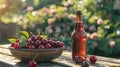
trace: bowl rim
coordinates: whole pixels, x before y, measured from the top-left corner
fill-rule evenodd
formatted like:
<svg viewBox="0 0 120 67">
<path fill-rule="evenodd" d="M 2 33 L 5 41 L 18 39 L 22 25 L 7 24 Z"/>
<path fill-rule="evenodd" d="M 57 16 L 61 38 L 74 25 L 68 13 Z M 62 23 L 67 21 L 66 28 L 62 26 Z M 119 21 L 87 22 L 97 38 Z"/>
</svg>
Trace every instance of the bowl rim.
<svg viewBox="0 0 120 67">
<path fill-rule="evenodd" d="M 55 50 L 64 49 L 64 47 L 56 48 L 44 49 L 30 49 L 20 48 L 14 49 L 16 48 L 9 47 L 10 50 L 20 50 L 29 51 L 27 50 L 32 51 L 41 51 L 39 50 L 44 51 Z"/>
</svg>

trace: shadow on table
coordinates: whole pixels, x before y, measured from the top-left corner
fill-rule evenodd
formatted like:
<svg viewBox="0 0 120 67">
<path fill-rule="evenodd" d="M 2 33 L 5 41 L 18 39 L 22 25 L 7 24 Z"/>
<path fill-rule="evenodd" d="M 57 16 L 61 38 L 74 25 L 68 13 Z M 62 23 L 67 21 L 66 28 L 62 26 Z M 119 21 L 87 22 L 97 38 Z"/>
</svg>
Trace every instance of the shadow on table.
<svg viewBox="0 0 120 67">
<path fill-rule="evenodd" d="M 37 67 L 73 67 L 66 64 L 58 63 L 59 62 L 49 61 L 51 62 L 41 63 L 37 63 Z M 28 63 L 18 62 L 19 63 L 15 64 L 15 67 L 29 67 L 29 64 Z"/>
<path fill-rule="evenodd" d="M 97 67 L 106 67 L 98 63 L 94 63 L 96 64 L 91 64 L 92 66 Z"/>
<path fill-rule="evenodd" d="M 66 64 L 53 61 L 51 61 L 51 63 L 59 65 L 62 67 L 73 67 L 71 66 Z"/>
</svg>

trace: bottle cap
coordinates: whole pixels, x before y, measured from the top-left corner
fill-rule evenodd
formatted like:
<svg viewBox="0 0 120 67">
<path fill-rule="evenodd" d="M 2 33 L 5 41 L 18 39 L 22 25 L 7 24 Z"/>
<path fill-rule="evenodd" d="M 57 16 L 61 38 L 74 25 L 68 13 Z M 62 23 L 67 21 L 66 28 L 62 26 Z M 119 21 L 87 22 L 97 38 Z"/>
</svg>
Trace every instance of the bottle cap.
<svg viewBox="0 0 120 67">
<path fill-rule="evenodd" d="M 77 16 L 78 15 L 82 15 L 82 12 L 80 11 L 76 11 Z"/>
<path fill-rule="evenodd" d="M 77 23 L 82 23 L 82 12 L 80 11 L 76 11 L 76 20 L 75 18 L 76 22 Z"/>
</svg>

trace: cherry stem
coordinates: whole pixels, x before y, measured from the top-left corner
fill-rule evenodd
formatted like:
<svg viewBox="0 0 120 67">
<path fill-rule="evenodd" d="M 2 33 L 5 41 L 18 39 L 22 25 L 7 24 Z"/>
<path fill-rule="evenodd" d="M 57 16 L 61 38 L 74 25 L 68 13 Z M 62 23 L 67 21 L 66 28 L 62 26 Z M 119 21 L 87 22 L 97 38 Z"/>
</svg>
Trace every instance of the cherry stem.
<svg viewBox="0 0 120 67">
<path fill-rule="evenodd" d="M 37 53 L 33 59 L 34 61 L 38 55 Z"/>
</svg>

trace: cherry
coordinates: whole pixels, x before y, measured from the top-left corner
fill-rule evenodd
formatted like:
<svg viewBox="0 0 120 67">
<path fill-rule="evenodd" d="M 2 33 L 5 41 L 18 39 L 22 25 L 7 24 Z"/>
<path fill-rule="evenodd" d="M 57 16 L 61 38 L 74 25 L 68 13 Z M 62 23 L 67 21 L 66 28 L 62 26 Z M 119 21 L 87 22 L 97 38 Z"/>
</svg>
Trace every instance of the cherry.
<svg viewBox="0 0 120 67">
<path fill-rule="evenodd" d="M 60 42 L 60 41 L 56 41 L 58 45 Z"/>
<path fill-rule="evenodd" d="M 91 63 L 95 63 L 97 60 L 96 56 L 92 55 L 94 56 L 90 56 L 90 58 L 89 58 L 91 62 Z"/>
<path fill-rule="evenodd" d="M 54 48 L 58 48 L 59 46 L 57 40 L 56 42 L 55 40 L 54 45 L 52 45 Z"/>
<path fill-rule="evenodd" d="M 60 46 L 60 41 L 56 41 L 56 42 L 55 44 L 58 49 Z"/>
<path fill-rule="evenodd" d="M 55 42 L 56 41 L 50 40 L 49 39 L 49 43 L 53 46 L 54 46 Z"/>
<path fill-rule="evenodd" d="M 28 49 L 29 48 L 30 49 L 34 49 L 36 47 L 33 45 L 29 45 Z"/>
<path fill-rule="evenodd" d="M 31 43 L 32 39 L 30 38 L 25 41 L 28 42 L 28 44 L 33 44 Z"/>
<path fill-rule="evenodd" d="M 74 60 L 76 64 L 81 63 L 82 62 L 82 58 L 79 56 L 75 56 L 73 60 Z"/>
<path fill-rule="evenodd" d="M 41 43 L 41 41 L 37 40 L 35 42 L 36 47 L 37 45 L 38 47 Z"/>
<path fill-rule="evenodd" d="M 37 40 L 41 40 L 43 38 L 39 35 L 37 35 Z"/>
<path fill-rule="evenodd" d="M 36 67 L 37 63 L 33 60 L 32 59 L 29 63 L 29 67 Z"/>
<path fill-rule="evenodd" d="M 18 39 L 17 38 L 16 43 L 19 43 L 20 46 L 20 39 Z"/>
<path fill-rule="evenodd" d="M 48 40 L 44 39 L 42 40 L 42 44 L 47 44 Z"/>
<path fill-rule="evenodd" d="M 87 61 L 83 61 L 82 63 L 82 67 L 89 67 L 89 62 Z"/>
<path fill-rule="evenodd" d="M 20 39 L 18 39 L 17 38 L 16 43 L 20 43 Z"/>
<path fill-rule="evenodd" d="M 15 43 L 14 48 L 19 48 L 20 47 L 19 43 Z"/>
<path fill-rule="evenodd" d="M 63 47 L 64 45 L 64 43 L 63 42 L 59 42 L 59 47 Z"/>
<path fill-rule="evenodd" d="M 34 41 L 30 41 L 30 44 L 35 44 L 35 42 Z"/>
<path fill-rule="evenodd" d="M 46 43 L 45 48 L 50 49 L 48 48 L 52 48 L 51 44 L 47 44 Z"/>
<path fill-rule="evenodd" d="M 51 43 L 52 43 L 52 40 L 48 39 L 48 42 Z"/>
<path fill-rule="evenodd" d="M 34 35 L 31 36 L 32 41 L 38 40 L 36 39 L 38 38 Z"/>
<path fill-rule="evenodd" d="M 14 47 L 15 45 L 15 43 L 11 43 L 11 46 L 9 47 Z"/>
<path fill-rule="evenodd" d="M 43 45 L 39 45 L 38 49 L 39 48 L 40 49 L 44 49 L 45 47 Z"/>
</svg>

